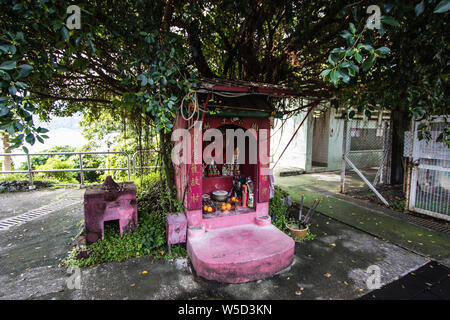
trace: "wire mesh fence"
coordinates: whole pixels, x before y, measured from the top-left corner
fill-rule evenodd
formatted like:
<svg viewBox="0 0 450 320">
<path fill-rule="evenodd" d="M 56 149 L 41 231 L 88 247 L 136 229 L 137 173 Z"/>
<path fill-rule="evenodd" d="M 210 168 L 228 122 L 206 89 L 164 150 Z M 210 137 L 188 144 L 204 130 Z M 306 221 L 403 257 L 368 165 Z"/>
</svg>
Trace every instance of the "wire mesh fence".
<svg viewBox="0 0 450 320">
<path fill-rule="evenodd" d="M 349 120 L 345 122 L 343 142 L 343 156 L 341 183 L 341 190 L 346 193 L 350 193 L 364 189 L 371 189 L 376 193 L 372 188 L 384 184 L 390 184 L 390 179 L 391 143 L 392 135 L 389 120 L 376 121 L 364 120 Z"/>
</svg>

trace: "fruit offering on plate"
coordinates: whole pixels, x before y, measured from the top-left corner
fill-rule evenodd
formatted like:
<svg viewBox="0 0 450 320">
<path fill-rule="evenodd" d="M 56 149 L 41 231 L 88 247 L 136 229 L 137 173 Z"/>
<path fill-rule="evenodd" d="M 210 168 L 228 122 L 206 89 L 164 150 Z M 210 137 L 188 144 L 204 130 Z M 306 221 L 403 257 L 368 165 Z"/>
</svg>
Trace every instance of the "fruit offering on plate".
<svg viewBox="0 0 450 320">
<path fill-rule="evenodd" d="M 204 206 L 203 209 L 204 212 L 207 213 L 211 213 L 215 211 L 213 207 L 209 206 Z"/>
</svg>

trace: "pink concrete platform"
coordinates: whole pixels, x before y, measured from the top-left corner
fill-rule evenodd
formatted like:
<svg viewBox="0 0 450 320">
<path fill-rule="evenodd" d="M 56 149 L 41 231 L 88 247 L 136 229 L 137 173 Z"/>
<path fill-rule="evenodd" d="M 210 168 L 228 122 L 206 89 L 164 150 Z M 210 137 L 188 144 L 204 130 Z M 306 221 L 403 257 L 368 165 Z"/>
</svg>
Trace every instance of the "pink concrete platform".
<svg viewBox="0 0 450 320">
<path fill-rule="evenodd" d="M 209 280 L 213 280 L 226 283 L 236 283 L 252 281 L 268 277 L 282 270 L 290 265 L 293 259 L 295 242 L 288 236 L 271 224 L 263 226 L 252 224 L 247 224 L 225 228 L 209 230 L 199 237 L 188 237 L 187 248 L 189 256 L 198 275 Z"/>
</svg>

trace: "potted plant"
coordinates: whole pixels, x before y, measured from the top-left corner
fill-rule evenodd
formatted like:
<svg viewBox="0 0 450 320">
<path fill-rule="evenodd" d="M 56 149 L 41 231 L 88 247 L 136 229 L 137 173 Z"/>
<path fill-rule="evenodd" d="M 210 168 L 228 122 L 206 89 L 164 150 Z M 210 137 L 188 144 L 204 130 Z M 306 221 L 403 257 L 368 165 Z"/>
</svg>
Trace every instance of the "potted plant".
<svg viewBox="0 0 450 320">
<path fill-rule="evenodd" d="M 300 207 L 298 216 L 298 220 L 293 221 L 286 224 L 287 229 L 290 231 L 291 235 L 300 239 L 304 238 L 308 232 L 308 225 L 318 205 L 320 204 L 321 200 L 314 200 L 313 204 L 305 216 L 303 220 L 302 219 L 303 208 L 304 194 L 302 194 L 300 201 Z"/>
</svg>

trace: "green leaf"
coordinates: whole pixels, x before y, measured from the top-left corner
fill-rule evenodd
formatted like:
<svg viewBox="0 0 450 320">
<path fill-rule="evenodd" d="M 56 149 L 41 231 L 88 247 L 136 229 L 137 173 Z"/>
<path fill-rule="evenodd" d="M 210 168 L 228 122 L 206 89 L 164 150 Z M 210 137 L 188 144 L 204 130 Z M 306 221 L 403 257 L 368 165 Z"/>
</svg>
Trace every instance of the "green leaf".
<svg viewBox="0 0 450 320">
<path fill-rule="evenodd" d="M 350 31 L 345 30 L 343 31 L 342 31 L 340 35 L 342 38 L 347 39 L 353 35 L 349 32 Z"/>
<path fill-rule="evenodd" d="M 355 114 L 355 111 L 353 110 L 349 112 L 349 117 L 351 120 L 354 116 Z"/>
<path fill-rule="evenodd" d="M 0 76 L 1 76 L 3 80 L 8 81 L 12 80 L 11 79 L 10 75 L 6 72 L 2 70 L 0 70 Z"/>
<path fill-rule="evenodd" d="M 320 75 L 320 76 L 325 77 L 332 71 L 330 69 L 326 69 L 322 71 Z"/>
<path fill-rule="evenodd" d="M 450 10 L 450 0 L 442 0 L 436 7 L 435 6 L 434 13 L 444 13 Z"/>
<path fill-rule="evenodd" d="M 15 96 L 17 92 L 17 88 L 13 85 L 14 86 L 10 86 L 9 89 L 10 94 L 14 96 L 14 94 Z"/>
<path fill-rule="evenodd" d="M 339 78 L 339 72 L 335 69 L 331 71 L 330 76 L 331 81 L 335 84 L 338 82 Z"/>
<path fill-rule="evenodd" d="M 377 49 L 374 51 L 378 54 L 379 54 L 383 55 L 388 54 L 390 53 L 390 49 L 387 47 L 381 47 Z"/>
<path fill-rule="evenodd" d="M 49 130 L 45 128 L 39 127 L 38 127 L 36 131 L 39 133 L 44 133 L 49 132 Z"/>
<path fill-rule="evenodd" d="M 335 57 L 333 54 L 331 54 L 328 56 L 328 60 L 332 66 L 335 66 L 336 62 Z"/>
<path fill-rule="evenodd" d="M 69 40 L 70 36 L 68 29 L 64 26 L 61 28 L 61 32 L 63 36 L 66 41 Z"/>
<path fill-rule="evenodd" d="M 356 53 L 355 54 L 355 58 L 359 64 L 360 63 L 361 63 L 363 59 L 362 55 L 358 52 Z"/>
<path fill-rule="evenodd" d="M 423 12 L 425 8 L 425 6 L 424 1 L 421 1 L 420 3 L 415 6 L 415 10 L 416 16 L 418 16 L 423 13 Z"/>
<path fill-rule="evenodd" d="M 369 57 L 365 59 L 362 65 L 362 67 L 363 71 L 367 71 L 368 70 L 373 66 L 375 59 L 374 57 Z"/>
<path fill-rule="evenodd" d="M 10 110 L 9 109 L 8 107 L 4 106 L 0 106 L 0 117 L 2 117 L 8 114 Z"/>
<path fill-rule="evenodd" d="M 28 148 L 24 146 L 22 146 L 22 150 L 27 154 L 29 153 Z"/>
<path fill-rule="evenodd" d="M 28 134 L 25 138 L 25 141 L 31 145 L 34 145 L 35 141 L 35 138 L 33 134 L 32 133 Z"/>
<path fill-rule="evenodd" d="M 32 66 L 27 64 L 24 64 L 19 66 L 19 74 L 21 77 L 25 77 L 28 76 L 33 68 Z"/>
<path fill-rule="evenodd" d="M 350 23 L 349 26 L 350 32 L 353 34 L 355 34 L 356 30 L 355 25 L 352 23 Z"/>
<path fill-rule="evenodd" d="M 386 24 L 391 25 L 395 27 L 399 27 L 400 25 L 400 23 L 392 17 L 390 16 L 382 16 L 381 19 L 382 22 Z"/>
<path fill-rule="evenodd" d="M 14 61 L 7 61 L 3 62 L 0 66 L 0 69 L 5 70 L 11 70 L 15 68 L 16 66 L 16 62 Z"/>
</svg>

